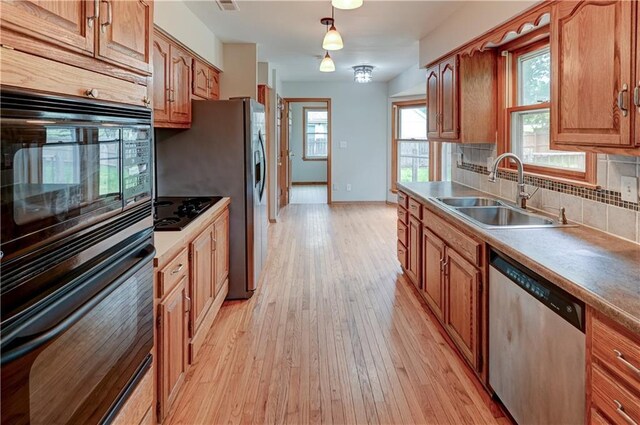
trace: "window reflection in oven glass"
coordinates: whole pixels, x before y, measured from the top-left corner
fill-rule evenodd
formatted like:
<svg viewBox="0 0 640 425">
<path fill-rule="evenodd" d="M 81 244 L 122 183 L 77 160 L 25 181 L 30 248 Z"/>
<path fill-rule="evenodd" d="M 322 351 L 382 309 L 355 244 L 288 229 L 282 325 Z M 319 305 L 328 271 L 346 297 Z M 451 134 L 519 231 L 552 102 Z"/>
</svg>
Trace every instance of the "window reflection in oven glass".
<svg viewBox="0 0 640 425">
<path fill-rule="evenodd" d="M 84 418 L 88 417 L 86 410 L 96 406 L 86 406 L 93 401 L 98 405 L 98 400 L 106 395 L 104 386 L 118 380 L 118 369 L 127 367 L 132 353 L 139 343 L 139 325 L 139 313 L 138 279 L 135 276 L 117 289 L 82 319 L 38 355 L 31 369 L 29 380 L 30 423 L 34 425 L 39 424 L 60 424 L 73 423 L 74 418 Z"/>
</svg>

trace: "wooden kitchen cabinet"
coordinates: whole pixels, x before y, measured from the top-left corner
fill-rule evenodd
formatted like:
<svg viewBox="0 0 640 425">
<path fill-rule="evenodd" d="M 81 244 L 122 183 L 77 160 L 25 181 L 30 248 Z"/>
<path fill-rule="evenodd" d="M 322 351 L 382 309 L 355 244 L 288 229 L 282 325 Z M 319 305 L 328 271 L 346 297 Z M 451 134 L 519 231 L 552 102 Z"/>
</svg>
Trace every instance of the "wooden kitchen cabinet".
<svg viewBox="0 0 640 425">
<path fill-rule="evenodd" d="M 638 52 L 640 49 L 640 27 L 640 5 L 636 5 L 636 36 L 635 40 L 636 44 L 636 63 L 634 85 L 633 103 L 635 112 L 634 116 L 635 124 L 635 129 L 633 137 L 635 141 L 636 148 L 640 149 L 640 53 Z"/>
<path fill-rule="evenodd" d="M 161 302 L 158 308 L 158 318 L 160 330 L 158 334 L 158 356 L 160 365 L 158 383 L 159 390 L 158 409 L 158 422 L 162 421 L 173 404 L 184 381 L 188 366 L 188 329 L 189 317 L 188 274 L 183 274 L 180 280 Z"/>
<path fill-rule="evenodd" d="M 407 275 L 414 285 L 420 290 L 421 285 L 420 277 L 421 249 L 421 230 L 422 226 L 419 218 L 412 215 L 409 218 L 408 232 L 407 261 Z"/>
<path fill-rule="evenodd" d="M 152 44 L 153 54 L 153 98 L 154 122 L 169 122 L 169 109 L 170 105 L 169 101 L 170 49 L 170 44 L 166 39 L 160 36 L 155 36 Z"/>
<path fill-rule="evenodd" d="M 214 251 L 214 229 L 212 224 L 198 236 L 189 244 L 190 266 L 191 271 L 190 292 L 192 301 L 191 316 L 191 335 L 196 334 L 200 329 L 201 323 L 213 302 L 215 294 L 215 278 L 216 274 L 215 270 Z"/>
<path fill-rule="evenodd" d="M 466 143 L 495 143 L 497 136 L 497 57 L 495 51 L 476 52 L 473 56 L 455 54 L 427 67 L 427 138 L 434 141 Z"/>
<path fill-rule="evenodd" d="M 219 293 L 228 277 L 229 273 L 229 212 L 227 209 L 214 223 L 214 241 L 215 273 L 215 283 L 214 294 Z"/>
<path fill-rule="evenodd" d="M 633 96 L 636 80 L 633 60 L 638 24 L 633 16 L 637 13 L 637 2 L 629 1 L 565 1 L 553 3 L 551 29 L 551 53 L 552 75 L 551 112 L 552 148 L 557 149 L 594 151 L 638 154 L 634 147 L 639 136 L 634 130 Z"/>
<path fill-rule="evenodd" d="M 198 98 L 212 100 L 217 100 L 219 97 L 219 79 L 218 70 L 197 59 L 193 59 L 193 79 L 192 83 L 193 87 L 192 94 Z"/>
<path fill-rule="evenodd" d="M 154 67 L 153 90 L 154 96 L 153 100 L 154 108 L 154 127 L 183 128 L 191 127 L 191 104 L 192 58 L 190 54 L 157 31 L 154 31 Z"/>
<path fill-rule="evenodd" d="M 452 249 L 447 248 L 443 270 L 445 277 L 445 296 L 446 304 L 444 316 L 444 324 L 449 334 L 460 350 L 462 354 L 474 369 L 478 369 L 479 349 L 478 337 L 479 321 L 478 315 L 481 277 L 478 269 Z"/>
<path fill-rule="evenodd" d="M 126 0 L 101 0 L 100 5 L 100 33 L 97 46 L 97 57 L 114 62 L 122 66 L 147 73 L 151 72 L 151 60 L 150 41 L 152 37 L 153 23 L 152 2 L 145 0 L 130 1 Z"/>
<path fill-rule="evenodd" d="M 423 256 L 422 271 L 423 283 L 422 294 L 425 300 L 433 312 L 439 320 L 443 320 L 444 303 L 443 278 L 443 266 L 445 258 L 445 245 L 443 241 L 426 228 L 423 228 L 423 239 L 422 248 Z"/>
</svg>

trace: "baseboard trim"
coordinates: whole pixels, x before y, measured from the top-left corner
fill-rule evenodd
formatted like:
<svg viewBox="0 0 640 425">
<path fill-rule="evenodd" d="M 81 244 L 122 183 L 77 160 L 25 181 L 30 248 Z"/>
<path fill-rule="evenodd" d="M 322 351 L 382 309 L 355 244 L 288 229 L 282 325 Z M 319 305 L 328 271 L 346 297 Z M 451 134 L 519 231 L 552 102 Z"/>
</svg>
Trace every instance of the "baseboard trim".
<svg viewBox="0 0 640 425">
<path fill-rule="evenodd" d="M 332 201 L 332 204 L 345 205 L 353 204 L 358 205 L 387 205 L 387 201 Z"/>
<path fill-rule="evenodd" d="M 293 186 L 297 186 L 314 185 L 327 185 L 327 182 L 293 182 L 291 183 Z"/>
</svg>

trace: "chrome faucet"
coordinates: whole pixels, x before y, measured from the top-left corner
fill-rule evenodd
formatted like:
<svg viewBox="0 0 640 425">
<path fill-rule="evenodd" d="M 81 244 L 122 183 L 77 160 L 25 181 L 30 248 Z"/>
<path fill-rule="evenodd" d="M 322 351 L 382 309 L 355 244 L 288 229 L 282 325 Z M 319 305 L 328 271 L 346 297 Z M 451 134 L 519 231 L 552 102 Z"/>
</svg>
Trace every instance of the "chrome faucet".
<svg viewBox="0 0 640 425">
<path fill-rule="evenodd" d="M 491 168 L 488 180 L 491 182 L 496 182 L 496 177 L 498 164 L 505 158 L 511 158 L 515 161 L 517 166 L 518 188 L 515 202 L 517 206 L 523 209 L 526 209 L 527 200 L 531 198 L 531 195 L 525 191 L 524 174 L 522 162 L 518 156 L 512 153 L 504 153 L 497 157 Z"/>
</svg>

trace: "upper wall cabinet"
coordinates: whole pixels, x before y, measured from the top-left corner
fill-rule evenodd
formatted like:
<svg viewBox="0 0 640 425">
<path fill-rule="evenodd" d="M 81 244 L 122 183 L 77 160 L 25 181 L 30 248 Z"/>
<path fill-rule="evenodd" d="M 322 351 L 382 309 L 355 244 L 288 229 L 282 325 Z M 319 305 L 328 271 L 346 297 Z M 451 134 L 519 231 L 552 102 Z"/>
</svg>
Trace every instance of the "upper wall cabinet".
<svg viewBox="0 0 640 425">
<path fill-rule="evenodd" d="M 552 83 L 551 112 L 552 148 L 574 150 L 580 149 L 606 152 L 639 154 L 636 148 L 640 134 L 633 132 L 638 120 L 637 106 L 634 109 L 634 92 L 638 94 L 639 86 L 637 65 L 633 63 L 636 48 L 638 3 L 631 1 L 564 1 L 554 3 L 552 11 L 551 42 Z"/>
<path fill-rule="evenodd" d="M 218 70 L 197 59 L 193 59 L 193 74 L 192 81 L 193 89 L 192 94 L 197 98 L 202 99 L 217 100 L 219 97 L 219 83 Z"/>
<path fill-rule="evenodd" d="M 99 42 L 97 46 L 97 56 L 105 60 L 111 61 L 124 66 L 147 73 L 151 72 L 150 57 L 150 47 L 151 32 L 153 27 L 152 16 L 152 7 L 150 2 L 139 0 L 135 1 L 125 0 L 102 0 L 100 16 L 105 18 L 100 24 L 100 31 Z"/>
<path fill-rule="evenodd" d="M 496 143 L 496 134 L 497 58 L 495 52 L 488 51 L 467 55 L 453 55 L 427 68 L 427 128 L 429 140 L 438 141 L 468 143 Z"/>
</svg>

